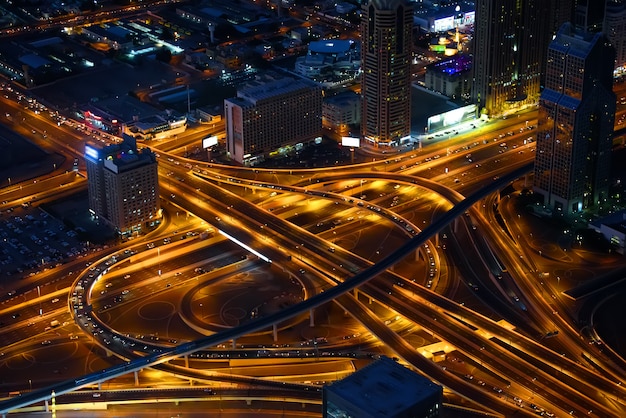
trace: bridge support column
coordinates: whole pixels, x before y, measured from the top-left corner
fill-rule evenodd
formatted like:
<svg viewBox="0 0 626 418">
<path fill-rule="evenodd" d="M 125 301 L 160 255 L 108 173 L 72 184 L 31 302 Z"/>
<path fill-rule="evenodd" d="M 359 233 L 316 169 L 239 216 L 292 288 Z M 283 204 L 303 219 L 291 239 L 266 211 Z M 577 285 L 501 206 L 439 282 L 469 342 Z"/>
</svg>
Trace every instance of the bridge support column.
<svg viewBox="0 0 626 418">
<path fill-rule="evenodd" d="M 394 271 L 395 265 L 391 265 L 393 266 L 390 266 L 389 270 L 393 272 Z"/>
<path fill-rule="evenodd" d="M 309 325 L 310 327 L 314 327 L 315 326 L 314 319 L 314 311 L 315 310 L 311 309 L 309 311 Z"/>
<path fill-rule="evenodd" d="M 439 234 L 438 231 L 435 235 L 435 247 L 439 247 Z"/>
<path fill-rule="evenodd" d="M 49 403 L 47 399 L 44 401 L 45 405 L 45 412 L 49 412 Z"/>
<path fill-rule="evenodd" d="M 278 334 L 277 325 L 275 322 L 272 326 L 273 336 L 273 341 L 276 342 L 277 342 L 278 338 Z"/>
<path fill-rule="evenodd" d="M 246 399 L 246 403 L 249 407 L 251 405 L 252 401 L 252 399 Z"/>
<path fill-rule="evenodd" d="M 459 222 L 458 218 L 455 218 L 453 222 L 453 231 L 458 234 Z"/>
<path fill-rule="evenodd" d="M 189 360 L 188 355 L 186 355 L 184 356 L 185 366 L 187 368 L 189 368 Z"/>
<path fill-rule="evenodd" d="M 415 251 L 415 256 L 414 261 L 419 261 L 420 259 L 420 252 L 418 247 Z"/>
<path fill-rule="evenodd" d="M 97 385 L 98 389 L 98 390 L 102 390 L 102 382 L 98 382 L 98 387 Z"/>
<path fill-rule="evenodd" d="M 353 289 L 354 296 L 357 300 L 358 298 L 358 289 L 356 288 Z"/>
<path fill-rule="evenodd" d="M 232 349 L 236 349 L 236 339 L 233 339 L 232 342 Z"/>
<path fill-rule="evenodd" d="M 138 371 L 134 371 L 133 373 L 134 373 L 135 386 L 139 386 L 139 382 Z"/>
</svg>

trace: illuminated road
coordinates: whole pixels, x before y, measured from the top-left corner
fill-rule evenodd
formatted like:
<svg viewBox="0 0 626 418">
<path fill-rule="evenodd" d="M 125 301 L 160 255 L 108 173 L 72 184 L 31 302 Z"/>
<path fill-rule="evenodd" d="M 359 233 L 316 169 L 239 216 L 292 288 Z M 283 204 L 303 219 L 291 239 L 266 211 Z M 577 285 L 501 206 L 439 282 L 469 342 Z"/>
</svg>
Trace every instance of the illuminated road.
<svg viewBox="0 0 626 418">
<path fill-rule="evenodd" d="M 151 367 L 161 371 L 199 381 L 212 378 L 172 362 L 225 343 L 234 345 L 232 353 L 239 351 L 235 341 L 295 318 L 306 321 L 307 314 L 324 304 L 334 300 L 384 346 L 453 392 L 501 415 L 536 415 L 537 409 L 523 408 L 510 398 L 518 397 L 560 415 L 617 416 L 624 413 L 623 371 L 581 338 L 566 316 L 553 313 L 564 311 L 561 301 L 548 303 L 552 289 L 536 283 L 536 273 L 542 269 L 519 237 L 525 233 L 514 224 L 504 228 L 491 209 L 499 204 L 495 193 L 528 172 L 534 145 L 532 140 L 533 111 L 523 117 L 500 121 L 438 144 L 436 137 L 426 148 L 363 165 L 312 170 L 256 170 L 201 164 L 160 151 L 161 195 L 187 215 L 191 214 L 269 259 L 292 279 L 305 269 L 313 285 L 305 291 L 306 299 L 282 310 L 188 343 L 146 344 L 144 349 L 127 349 L 115 329 L 100 334 L 92 325 L 83 327 L 85 334 L 96 339 L 98 344 L 122 358 L 123 363 L 0 403 L 0 413 L 50 397 L 53 388 L 58 395 Z M 421 326 L 470 361 L 481 376 L 493 375 L 486 386 L 433 362 L 431 352 L 422 351 L 368 306 L 372 301 L 398 313 L 409 326 Z M 171 270 L 153 280 L 149 274 L 131 273 L 133 286 L 125 285 L 121 268 L 110 289 L 96 283 L 93 292 L 128 290 L 127 297 L 140 299 L 164 289 L 163 279 L 174 286 L 196 277 L 190 272 L 198 261 L 190 256 L 177 258 L 160 247 L 145 250 L 147 241 L 135 242 L 140 253 L 130 257 L 162 258 Z M 393 271 L 400 261 L 413 257 L 427 259 L 433 274 L 451 294 L 460 291 L 456 277 L 462 277 L 476 297 L 484 301 L 499 300 L 497 311 L 515 324 L 515 328 L 499 323 L 418 284 L 402 273 Z M 67 184 L 83 187 L 77 175 L 63 174 L 18 190 L 3 191 L 14 205 L 22 199 L 51 199 Z M 384 224 L 388 231 L 386 248 L 364 243 L 353 248 L 344 245 L 370 223 Z M 271 374 L 270 368 L 257 365 L 236 370 L 242 376 L 229 376 L 241 383 L 283 386 L 277 371 L 274 383 L 255 381 L 257 375 Z M 86 305 L 106 313 L 110 295 L 87 296 Z M 456 276 L 446 264 L 453 249 L 456 258 L 467 257 L 467 263 Z M 221 235 L 201 244 L 177 242 L 170 249 L 196 245 L 220 249 Z M 228 273 L 245 273 L 260 261 L 237 261 Z M 64 309 L 46 301 L 45 309 L 64 320 L 72 320 Z M 30 122 L 39 134 L 53 135 L 50 122 Z M 307 398 L 304 393 L 310 385 L 299 384 L 293 379 L 294 400 Z M 81 153 L 82 141 L 78 137 L 67 153 Z M 507 273 L 498 278 L 498 261 L 506 267 Z M 291 373 L 311 375 L 308 365 Z M 560 330 L 558 338 L 543 339 L 554 329 Z M 596 372 L 585 359 L 600 365 L 603 372 Z M 108 327 L 105 314 L 97 329 Z M 469 245 L 478 251 L 461 251 L 462 245 Z M 70 295 L 71 290 L 59 290 L 59 296 Z M 192 134 L 189 140 L 196 141 L 202 135 Z M 320 377 L 329 371 L 319 366 Z M 454 241 L 443 237 L 454 232 Z M 447 251 L 444 244 L 458 246 Z M 90 275 L 86 268 L 79 277 Z M 426 277 L 417 282 L 426 285 Z M 358 287 L 357 294 L 348 293 Z"/>
</svg>

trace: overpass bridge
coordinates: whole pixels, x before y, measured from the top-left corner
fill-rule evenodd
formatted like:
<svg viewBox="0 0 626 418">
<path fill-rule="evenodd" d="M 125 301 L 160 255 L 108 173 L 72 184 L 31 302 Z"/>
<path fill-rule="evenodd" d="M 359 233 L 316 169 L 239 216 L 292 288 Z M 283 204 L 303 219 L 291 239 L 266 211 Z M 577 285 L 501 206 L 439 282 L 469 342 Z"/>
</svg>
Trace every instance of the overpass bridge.
<svg viewBox="0 0 626 418">
<path fill-rule="evenodd" d="M 230 329 L 167 349 L 162 352 L 145 356 L 74 379 L 62 382 L 0 402 L 0 413 L 4 416 L 11 411 L 39 402 L 50 400 L 52 396 L 72 392 L 82 387 L 95 384 L 149 367 L 165 363 L 177 358 L 186 356 L 199 350 L 232 340 L 259 330 L 270 328 L 274 324 L 287 320 L 324 304 L 362 285 L 393 266 L 396 262 L 412 253 L 445 227 L 467 211 L 476 203 L 488 195 L 501 189 L 530 171 L 534 164 L 529 163 L 503 176 L 459 202 L 455 206 L 402 245 L 398 249 L 375 264 L 359 272 L 328 290 L 273 314 L 259 318 Z M 303 385 L 290 383 L 276 382 L 281 387 L 290 386 L 303 389 Z"/>
</svg>

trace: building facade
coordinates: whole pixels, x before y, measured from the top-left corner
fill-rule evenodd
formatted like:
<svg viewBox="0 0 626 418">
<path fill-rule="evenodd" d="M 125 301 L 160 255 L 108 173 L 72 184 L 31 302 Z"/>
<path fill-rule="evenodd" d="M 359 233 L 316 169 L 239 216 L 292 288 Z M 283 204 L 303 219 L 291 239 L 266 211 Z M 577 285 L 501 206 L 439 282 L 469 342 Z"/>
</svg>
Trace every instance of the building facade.
<svg viewBox="0 0 626 418">
<path fill-rule="evenodd" d="M 276 78 L 269 76 L 264 79 L 259 79 L 238 90 L 237 97 L 224 100 L 227 152 L 234 161 L 244 165 L 254 165 L 281 147 L 298 143 L 306 143 L 320 136 L 322 128 L 322 89 L 317 83 L 285 77 Z"/>
<path fill-rule="evenodd" d="M 606 0 L 575 0 L 574 14 L 574 18 L 573 22 L 577 28 L 587 32 L 598 32 L 602 31 Z"/>
<path fill-rule="evenodd" d="M 359 124 L 361 120 L 360 114 L 361 108 L 361 103 L 359 95 L 350 89 L 335 96 L 325 97 L 322 106 L 322 120 L 324 128 L 334 131 L 342 136 L 347 136 L 351 126 L 355 126 Z"/>
<path fill-rule="evenodd" d="M 546 86 L 541 95 L 538 122 L 534 176 L 534 191 L 543 197 L 545 206 L 558 213 L 570 214 L 593 208 L 608 195 L 610 162 L 616 100 L 612 90 L 614 51 L 607 37 L 601 33 L 588 33 L 569 23 L 565 23 L 549 46 L 547 59 Z"/>
<path fill-rule="evenodd" d="M 412 7 L 404 0 L 370 0 L 362 5 L 361 32 L 361 66 L 362 70 L 361 89 L 362 93 L 361 132 L 366 142 L 376 146 L 395 146 L 410 140 L 411 126 L 411 73 L 410 68 L 412 44 L 412 30 L 413 26 Z"/>
<path fill-rule="evenodd" d="M 608 37 L 615 49 L 616 58 L 615 63 L 615 69 L 621 72 L 623 72 L 626 67 L 626 0 L 607 0 L 604 17 L 603 26 L 603 31 Z"/>
<path fill-rule="evenodd" d="M 139 151 L 133 138 L 125 136 L 123 143 L 106 146 L 102 148 L 91 145 L 85 146 L 85 158 L 88 178 L 89 208 L 93 216 L 102 220 L 114 228 L 122 235 L 132 234 L 159 221 L 161 216 L 159 195 L 157 163 L 155 154 L 146 148 Z"/>
<path fill-rule="evenodd" d="M 527 105 L 535 105 L 540 96 L 542 68 L 551 34 L 550 27 L 554 17 L 550 15 L 562 11 L 549 0 L 477 0 L 474 38 L 473 45 L 473 78 L 472 99 L 482 111 L 489 115 L 498 116 L 520 109 Z"/>
</svg>

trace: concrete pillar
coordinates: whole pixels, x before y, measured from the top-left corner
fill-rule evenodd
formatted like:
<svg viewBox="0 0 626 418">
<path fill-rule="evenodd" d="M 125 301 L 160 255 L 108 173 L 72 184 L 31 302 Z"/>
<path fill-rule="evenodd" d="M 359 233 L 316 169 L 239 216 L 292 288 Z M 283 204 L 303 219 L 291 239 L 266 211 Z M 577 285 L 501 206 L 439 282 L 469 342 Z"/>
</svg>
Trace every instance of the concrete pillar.
<svg viewBox="0 0 626 418">
<path fill-rule="evenodd" d="M 134 373 L 135 386 L 139 386 L 139 382 L 138 371 L 134 371 L 133 373 Z"/>
<path fill-rule="evenodd" d="M 187 368 L 189 368 L 189 359 L 188 355 L 186 355 L 184 356 L 185 366 Z"/>
<path fill-rule="evenodd" d="M 236 339 L 233 339 L 232 342 L 232 349 L 236 349 Z"/>
<path fill-rule="evenodd" d="M 277 325 L 275 322 L 272 326 L 273 336 L 273 341 L 276 342 L 277 342 L 278 338 L 278 334 Z"/>
<path fill-rule="evenodd" d="M 252 399 L 246 399 L 246 403 L 249 407 L 251 405 L 252 401 Z"/>
<path fill-rule="evenodd" d="M 459 223 L 459 218 L 455 218 L 453 224 L 453 229 L 454 233 L 458 233 Z"/>
<path fill-rule="evenodd" d="M 314 311 L 315 310 L 311 309 L 309 311 L 309 323 L 310 327 L 314 327 Z"/>
<path fill-rule="evenodd" d="M 98 389 L 98 390 L 102 390 L 102 382 L 98 382 L 98 387 L 97 385 Z"/>
<path fill-rule="evenodd" d="M 45 402 L 45 412 L 49 412 L 49 403 L 47 399 L 43 402 Z"/>
<path fill-rule="evenodd" d="M 418 247 L 415 251 L 415 257 L 414 261 L 419 261 L 420 259 L 420 251 Z"/>
</svg>

